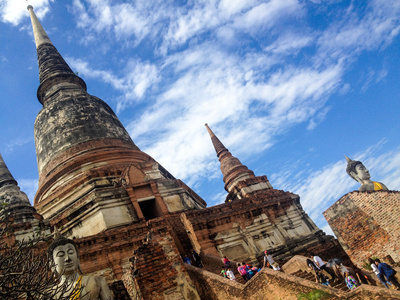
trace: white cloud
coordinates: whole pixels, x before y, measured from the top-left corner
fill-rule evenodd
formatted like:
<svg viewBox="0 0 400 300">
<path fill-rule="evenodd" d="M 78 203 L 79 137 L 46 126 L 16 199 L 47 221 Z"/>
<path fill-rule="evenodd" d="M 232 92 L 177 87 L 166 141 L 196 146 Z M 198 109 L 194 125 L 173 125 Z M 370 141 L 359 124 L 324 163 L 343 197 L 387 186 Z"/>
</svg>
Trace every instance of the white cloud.
<svg viewBox="0 0 400 300">
<path fill-rule="evenodd" d="M 384 46 L 391 42 L 394 37 L 398 35 L 400 28 L 400 21 L 398 17 L 400 13 L 400 3 L 397 1 L 390 0 L 388 1 L 371 1 L 366 8 L 366 13 L 360 16 L 353 6 L 350 6 L 347 12 L 340 21 L 332 24 L 321 36 L 318 41 L 322 53 L 329 54 L 330 57 L 341 57 L 345 51 L 359 52 L 365 50 L 377 49 L 383 45 Z"/>
<path fill-rule="evenodd" d="M 236 148 L 235 154 L 246 156 L 256 151 L 260 152 L 270 146 L 274 137 L 296 124 L 316 115 L 316 119 L 322 118 L 327 109 L 319 110 L 326 100 L 322 95 L 329 92 L 336 86 L 341 74 L 341 66 L 333 66 L 325 70 L 321 70 L 289 68 L 261 81 L 261 74 L 264 70 L 258 63 L 260 59 L 254 55 L 252 59 L 243 60 L 240 56 L 224 52 L 217 47 L 206 44 L 169 57 L 164 68 L 173 68 L 178 77 L 158 98 L 139 119 L 128 125 L 128 129 L 134 139 L 139 146 L 158 160 L 176 176 L 185 179 L 199 176 L 200 170 L 216 159 L 208 149 L 211 144 L 203 124 L 208 122 L 227 146 Z M 151 140 L 142 135 L 153 136 Z M 241 147 L 245 139 L 245 147 Z M 241 126 L 235 126 L 240 121 Z"/>
<path fill-rule="evenodd" d="M 309 46 L 314 39 L 310 36 L 305 36 L 300 33 L 290 32 L 280 37 L 274 42 L 266 47 L 265 46 L 265 51 L 270 52 L 277 55 L 283 55 L 281 54 L 291 55 L 295 54 L 303 48 Z"/>
<path fill-rule="evenodd" d="M 297 15 L 302 14 L 302 7 L 298 0 L 271 0 L 266 3 L 262 3 L 254 7 L 239 17 L 234 21 L 234 27 L 244 29 L 249 29 L 252 31 L 260 26 L 265 27 L 270 27 L 274 25 L 278 19 L 282 17 L 293 16 Z"/>
<path fill-rule="evenodd" d="M 216 194 L 211 197 L 210 196 L 209 202 L 213 205 L 217 205 L 225 203 L 226 198 L 227 194 L 225 190 L 221 192 Z"/>
<path fill-rule="evenodd" d="M 96 70 L 91 68 L 88 62 L 79 59 L 67 58 L 69 65 L 80 74 L 80 76 L 88 78 L 94 78 L 111 85 L 115 89 L 123 93 L 123 96 L 117 106 L 117 112 L 124 108 L 128 103 L 138 101 L 142 99 L 148 89 L 158 81 L 158 70 L 155 65 L 137 60 L 132 60 L 128 61 L 122 75 L 120 76 L 115 75 L 112 71 Z"/>
<path fill-rule="evenodd" d="M 79 26 L 91 35 L 125 40 L 133 49 L 148 37 L 150 55 L 155 55 L 155 62 L 151 63 L 139 58 L 130 60 L 123 71 L 96 70 L 81 60 L 72 60 L 72 66 L 84 76 L 94 78 L 110 84 L 119 92 L 117 112 L 144 99 L 151 93 L 150 99 L 146 99 L 147 106 L 138 119 L 131 121 L 127 128 L 138 146 L 153 156 L 176 176 L 193 182 L 201 176 L 205 177 L 215 173 L 215 159 L 203 123 L 208 122 L 228 147 L 232 148 L 234 154 L 244 159 L 271 147 L 279 135 L 299 123 L 308 123 L 307 129 L 312 130 L 324 120 L 330 108 L 325 103 L 334 92 L 347 92 L 351 87 L 342 81 L 345 71 L 360 51 L 372 49 L 388 43 L 397 33 L 396 13 L 399 5 L 394 2 L 382 4 L 378 1 L 369 3 L 362 17 L 352 5 L 323 31 L 314 31 L 303 24 L 297 28 L 285 26 L 288 20 L 299 25 L 308 12 L 306 3 L 293 0 L 281 1 L 199 1 L 183 6 L 168 1 L 155 5 L 154 1 L 126 3 L 93 0 L 85 1 L 74 0 L 72 7 Z M 285 58 L 297 56 L 308 48 L 314 48 L 299 62 Z M 245 41 L 250 34 L 255 41 L 255 48 Z M 181 47 L 189 41 L 190 47 Z M 273 29 L 279 24 L 279 32 Z"/>
<path fill-rule="evenodd" d="M 6 0 L 0 5 L 0 11 L 1 21 L 6 23 L 10 23 L 15 26 L 19 24 L 23 18 L 27 18 L 28 15 L 27 6 L 28 5 L 26 1 Z M 43 18 L 49 11 L 50 2 L 52 2 L 55 0 L 30 0 L 29 4 L 33 6 L 35 10 L 35 13 L 39 19 Z"/>
</svg>

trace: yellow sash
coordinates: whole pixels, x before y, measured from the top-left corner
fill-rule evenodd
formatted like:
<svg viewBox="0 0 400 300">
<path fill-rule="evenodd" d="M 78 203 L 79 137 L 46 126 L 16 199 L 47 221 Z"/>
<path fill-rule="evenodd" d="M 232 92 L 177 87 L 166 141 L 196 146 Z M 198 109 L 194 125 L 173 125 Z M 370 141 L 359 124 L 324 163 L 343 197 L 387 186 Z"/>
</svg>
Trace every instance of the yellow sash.
<svg viewBox="0 0 400 300">
<path fill-rule="evenodd" d="M 380 183 L 379 182 L 375 182 L 373 181 L 374 186 L 374 190 L 376 191 L 381 190 L 383 189 Z"/>
<path fill-rule="evenodd" d="M 71 300 L 79 300 L 80 298 L 82 282 L 82 275 L 80 275 L 76 282 L 74 289 L 74 292 L 71 294 L 70 299 Z"/>
</svg>

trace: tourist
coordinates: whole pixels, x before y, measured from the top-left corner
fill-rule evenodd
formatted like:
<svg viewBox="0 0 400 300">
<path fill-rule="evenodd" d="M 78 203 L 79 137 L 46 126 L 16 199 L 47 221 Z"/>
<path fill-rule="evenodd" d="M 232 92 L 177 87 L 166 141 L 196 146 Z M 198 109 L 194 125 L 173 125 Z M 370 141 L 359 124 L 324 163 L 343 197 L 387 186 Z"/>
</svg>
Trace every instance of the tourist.
<svg viewBox="0 0 400 300">
<path fill-rule="evenodd" d="M 249 280 L 256 274 L 256 272 L 251 265 L 246 268 L 246 269 L 248 277 L 248 281 Z"/>
<path fill-rule="evenodd" d="M 362 273 L 361 268 L 360 270 L 357 266 L 354 271 L 357 277 L 359 285 L 366 284 L 370 284 L 370 283 L 367 276 Z"/>
<path fill-rule="evenodd" d="M 241 263 L 243 264 L 238 263 L 238 267 L 237 269 L 239 273 L 245 281 L 246 282 L 248 281 L 247 277 L 247 273 L 245 267 L 245 262 Z"/>
<path fill-rule="evenodd" d="M 280 269 L 279 264 L 275 262 L 272 256 L 273 255 L 268 255 L 268 251 L 266 249 L 264 252 L 264 262 L 263 267 L 268 266 L 268 264 L 275 270 L 279 271 Z"/>
<path fill-rule="evenodd" d="M 322 274 L 321 270 L 312 260 L 308 259 L 307 258 L 306 263 L 308 267 L 314 274 L 316 283 L 320 283 L 324 285 L 329 286 L 329 283 L 326 277 Z"/>
<path fill-rule="evenodd" d="M 343 281 L 344 279 L 344 274 L 347 272 L 349 272 L 352 276 L 354 272 L 352 269 L 352 272 L 341 263 L 339 264 L 341 265 L 335 265 L 336 274 L 338 277 L 342 277 L 343 275 Z"/>
<path fill-rule="evenodd" d="M 202 266 L 203 268 L 202 260 L 201 262 L 201 257 L 199 255 L 194 249 L 190 250 L 192 251 L 192 253 L 194 261 L 194 265 L 201 268 Z"/>
<path fill-rule="evenodd" d="M 352 290 L 356 288 L 357 288 L 358 285 L 357 282 L 353 276 L 352 277 L 348 271 L 346 271 L 344 275 L 345 279 L 345 282 L 347 286 L 350 290 Z"/>
<path fill-rule="evenodd" d="M 244 263 L 245 268 L 247 275 L 247 280 L 249 280 L 253 277 L 254 273 L 252 270 L 252 266 L 249 264 Z"/>
<path fill-rule="evenodd" d="M 310 259 L 306 259 L 306 263 L 308 268 L 312 271 L 313 274 L 314 272 L 315 277 L 315 281 L 318 283 L 319 282 L 318 277 L 318 275 L 320 271 L 319 267 L 311 260 Z"/>
<path fill-rule="evenodd" d="M 222 269 L 220 273 L 224 278 L 227 278 L 227 271 L 224 265 L 223 264 Z"/>
<path fill-rule="evenodd" d="M 395 277 L 396 271 L 389 265 L 385 263 L 381 263 L 379 259 L 375 259 L 375 265 L 377 265 L 379 272 L 383 274 L 386 278 L 389 281 L 398 289 L 400 289 L 400 285 Z"/>
<path fill-rule="evenodd" d="M 231 268 L 227 268 L 226 274 L 229 279 L 235 281 L 236 281 L 236 278 Z"/>
<path fill-rule="evenodd" d="M 372 270 L 376 275 L 383 285 L 387 288 L 389 288 L 387 284 L 392 285 L 389 281 L 386 280 L 383 274 L 383 273 L 380 272 L 377 266 L 372 258 L 369 258 L 368 260 L 371 266 Z"/>
<path fill-rule="evenodd" d="M 331 276 L 333 281 L 337 280 L 336 279 L 336 276 L 334 272 L 329 268 L 326 265 L 319 256 L 317 256 L 313 253 L 311 252 L 309 255 L 313 260 L 315 263 L 319 268 L 320 269 L 326 272 Z"/>
<path fill-rule="evenodd" d="M 329 282 L 325 276 L 320 272 L 319 271 L 318 276 L 319 282 L 323 285 L 328 286 L 330 285 Z"/>
<path fill-rule="evenodd" d="M 227 257 L 225 256 L 224 255 L 223 262 L 226 268 L 231 267 L 231 263 Z"/>
<path fill-rule="evenodd" d="M 187 256 L 189 255 L 185 255 L 184 259 L 183 260 L 184 262 L 190 265 L 191 265 L 191 259 Z"/>
</svg>

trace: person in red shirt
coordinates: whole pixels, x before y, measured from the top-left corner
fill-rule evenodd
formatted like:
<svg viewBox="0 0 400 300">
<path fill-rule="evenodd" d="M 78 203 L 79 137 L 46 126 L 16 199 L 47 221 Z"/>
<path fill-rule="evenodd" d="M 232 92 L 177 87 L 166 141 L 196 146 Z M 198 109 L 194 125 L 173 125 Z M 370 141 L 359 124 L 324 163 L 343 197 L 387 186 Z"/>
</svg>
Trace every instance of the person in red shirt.
<svg viewBox="0 0 400 300">
<path fill-rule="evenodd" d="M 225 267 L 227 268 L 231 267 L 231 263 L 227 257 L 225 256 L 224 255 L 223 262 Z"/>
</svg>

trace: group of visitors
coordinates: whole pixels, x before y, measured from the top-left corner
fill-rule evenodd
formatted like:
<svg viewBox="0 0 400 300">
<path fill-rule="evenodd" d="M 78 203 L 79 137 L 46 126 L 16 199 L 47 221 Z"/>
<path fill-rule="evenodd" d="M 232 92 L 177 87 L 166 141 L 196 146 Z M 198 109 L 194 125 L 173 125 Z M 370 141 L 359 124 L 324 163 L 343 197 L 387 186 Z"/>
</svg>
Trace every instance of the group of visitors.
<svg viewBox="0 0 400 300">
<path fill-rule="evenodd" d="M 386 288 L 389 288 L 388 285 L 393 285 L 397 288 L 395 289 L 400 289 L 400 285 L 395 276 L 397 272 L 389 265 L 385 263 L 382 263 L 379 259 L 375 259 L 369 258 L 369 262 L 373 271 L 381 282 Z"/>
<path fill-rule="evenodd" d="M 183 261 L 188 264 L 190 265 L 194 265 L 194 266 L 202 268 L 203 266 L 200 255 L 193 249 L 190 249 L 191 253 L 192 259 L 187 255 L 184 256 Z"/>
<path fill-rule="evenodd" d="M 342 264 L 340 259 L 333 259 L 329 261 L 330 267 L 318 256 L 310 251 L 309 256 L 306 260 L 307 267 L 315 274 L 315 282 L 328 286 L 333 282 L 338 281 L 340 277 L 351 291 L 364 283 L 371 284 L 367 276 L 361 273 L 361 270 L 357 269 L 347 268 Z M 400 285 L 395 276 L 396 272 L 390 265 L 383 263 L 378 259 L 369 258 L 369 262 L 374 273 L 385 287 L 393 286 L 400 291 Z M 247 283 L 260 269 L 244 262 L 237 264 L 237 271 Z M 222 260 L 223 264 L 220 274 L 224 277 L 234 281 L 237 281 L 236 277 L 233 271 L 233 264 L 225 255 Z M 263 268 L 268 267 L 279 272 L 281 270 L 279 265 L 266 250 L 263 254 Z M 192 260 L 187 254 L 183 259 L 185 263 L 199 267 L 203 267 L 200 255 L 193 249 L 191 249 Z"/>
<path fill-rule="evenodd" d="M 316 282 L 328 286 L 330 285 L 329 280 L 336 282 L 341 276 L 348 287 L 351 291 L 364 283 L 370 284 L 371 283 L 366 275 L 363 275 L 359 269 L 346 268 L 340 261 L 342 260 L 336 259 L 340 262 L 332 263 L 334 270 L 327 266 L 327 264 L 323 262 L 321 258 L 313 253 L 310 253 L 306 263 L 309 269 L 314 273 Z M 379 259 L 374 259 L 370 258 L 369 262 L 373 271 L 385 287 L 389 289 L 388 285 L 394 285 L 398 289 L 400 289 L 400 285 L 395 277 L 396 271 L 392 267 L 385 263 L 381 263 Z M 330 279 L 325 275 L 330 275 Z"/>
<path fill-rule="evenodd" d="M 332 265 L 334 269 L 330 267 L 318 256 L 311 252 L 310 251 L 309 257 L 306 261 L 308 268 L 314 273 L 316 282 L 327 286 L 331 286 L 329 280 L 331 280 L 331 282 L 335 282 L 339 280 L 339 277 L 342 277 L 348 288 L 352 290 L 359 286 L 361 281 L 360 277 L 358 273 L 352 269 L 351 270 L 347 268 L 342 264 L 340 259 L 333 259 Z M 359 281 L 355 279 L 356 274 L 357 274 Z M 329 278 L 325 275 L 331 276 Z"/>
<path fill-rule="evenodd" d="M 329 286 L 329 282 L 328 282 L 326 277 L 322 274 L 322 271 L 313 260 L 307 259 L 306 262 L 309 269 L 314 273 L 315 277 L 315 281 L 318 283 Z"/>
<path fill-rule="evenodd" d="M 238 267 L 237 269 L 239 274 L 241 275 L 245 282 L 246 282 L 252 278 L 259 270 L 258 268 L 254 267 L 251 265 L 244 262 L 240 263 L 238 263 Z M 232 265 L 230 261 L 225 257 L 224 256 L 223 262 L 224 260 L 224 264 L 220 273 L 223 277 L 228 278 L 235 281 L 237 280 L 232 269 Z"/>
<path fill-rule="evenodd" d="M 261 270 L 256 267 L 254 267 L 248 263 L 242 262 L 243 263 L 238 263 L 238 267 L 237 269 L 239 273 L 245 281 L 246 282 L 249 280 L 256 274 Z"/>
<path fill-rule="evenodd" d="M 327 267 L 320 257 L 311 252 L 309 254 L 309 259 L 306 260 L 307 265 L 310 270 L 314 273 L 316 282 L 325 285 L 329 286 L 329 282 L 327 278 L 323 273 L 323 271 L 330 275 L 333 281 L 337 281 L 336 276 L 333 270 Z"/>
<path fill-rule="evenodd" d="M 238 272 L 245 282 L 249 281 L 254 275 L 258 273 L 261 269 L 244 262 L 236 264 L 239 266 L 237 268 Z M 232 268 L 232 264 L 228 258 L 224 255 L 222 269 L 220 273 L 223 276 L 232 280 L 237 280 L 233 273 Z M 264 251 L 264 259 L 263 268 L 268 267 L 272 268 L 277 271 L 281 271 L 279 264 L 273 259 L 272 255 L 268 254 L 268 251 Z"/>
</svg>

